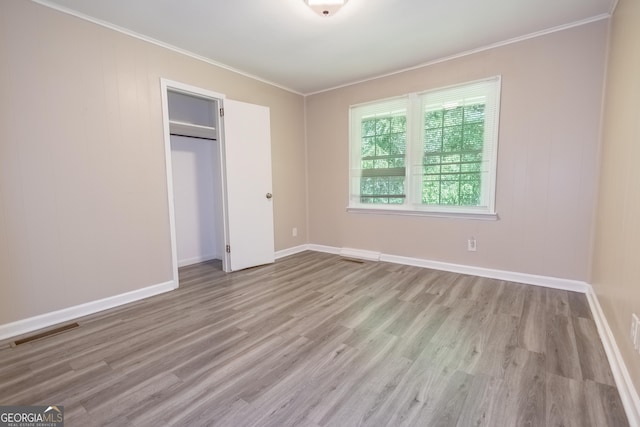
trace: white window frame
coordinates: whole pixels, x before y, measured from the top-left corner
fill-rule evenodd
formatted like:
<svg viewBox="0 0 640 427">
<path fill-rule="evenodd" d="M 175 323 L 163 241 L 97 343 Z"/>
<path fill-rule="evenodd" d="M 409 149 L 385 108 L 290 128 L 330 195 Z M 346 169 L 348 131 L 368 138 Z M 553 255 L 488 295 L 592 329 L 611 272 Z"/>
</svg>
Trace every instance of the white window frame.
<svg viewBox="0 0 640 427">
<path fill-rule="evenodd" d="M 421 92 L 350 106 L 349 115 L 350 137 L 349 144 L 349 200 L 347 212 L 362 213 L 451 217 L 494 220 L 498 218 L 495 205 L 498 141 L 500 106 L 501 76 L 494 77 Z M 482 206 L 432 205 L 422 203 L 423 153 L 424 127 L 423 119 L 425 106 L 425 101 L 445 103 L 448 96 L 452 96 L 465 91 L 475 91 L 487 97 L 486 103 L 496 114 L 486 114 L 484 128 L 483 162 L 488 164 L 481 182 L 482 187 L 481 194 Z M 407 127 L 405 161 L 405 199 L 403 204 L 364 203 L 360 201 L 360 180 L 362 176 L 361 157 L 361 122 L 364 112 L 370 111 L 385 105 L 402 103 L 406 103 L 407 113 Z"/>
</svg>

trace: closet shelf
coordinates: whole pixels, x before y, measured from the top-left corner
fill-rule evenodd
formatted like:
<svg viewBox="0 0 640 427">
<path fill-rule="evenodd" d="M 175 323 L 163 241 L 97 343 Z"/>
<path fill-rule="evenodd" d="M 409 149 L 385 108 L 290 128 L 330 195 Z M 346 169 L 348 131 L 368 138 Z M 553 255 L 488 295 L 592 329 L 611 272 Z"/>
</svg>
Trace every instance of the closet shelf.
<svg viewBox="0 0 640 427">
<path fill-rule="evenodd" d="M 204 139 L 217 140 L 217 130 L 215 127 L 198 125 L 196 124 L 182 122 L 169 120 L 170 129 L 170 133 L 173 135 L 201 138 Z"/>
</svg>

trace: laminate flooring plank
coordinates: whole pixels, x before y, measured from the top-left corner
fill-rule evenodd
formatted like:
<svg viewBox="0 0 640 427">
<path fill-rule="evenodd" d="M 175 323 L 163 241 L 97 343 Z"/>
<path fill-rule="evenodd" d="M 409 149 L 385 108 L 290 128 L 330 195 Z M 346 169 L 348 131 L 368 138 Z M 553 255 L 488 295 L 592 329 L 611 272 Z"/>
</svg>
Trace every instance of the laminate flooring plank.
<svg viewBox="0 0 640 427">
<path fill-rule="evenodd" d="M 436 298 L 437 300 L 438 295 L 427 292 L 422 292 L 413 298 L 410 302 L 420 307 L 427 308 L 431 305 L 436 303 Z"/>
<path fill-rule="evenodd" d="M 510 365 L 507 369 L 502 389 L 497 393 L 496 398 L 504 408 L 499 418 L 491 420 L 494 425 L 533 426 L 545 426 L 546 421 L 546 381 L 545 358 L 543 354 L 528 351 L 517 348 Z"/>
<path fill-rule="evenodd" d="M 39 367 L 33 366 L 27 371 L 23 371 L 21 376 L 12 378 L 8 381 L 3 382 L 0 386 L 0 401 L 13 396 L 13 391 L 18 385 L 22 388 L 28 388 L 35 387 L 44 379 L 54 382 L 57 379 L 61 379 L 73 373 L 73 369 L 65 360 L 57 363 L 51 363 L 45 366 L 41 364 Z"/>
<path fill-rule="evenodd" d="M 366 425 L 378 406 L 388 398 L 398 385 L 413 362 L 402 358 L 389 358 L 367 374 L 359 379 L 340 401 L 337 405 L 332 408 L 318 424 L 323 425 L 343 425 L 347 426 Z"/>
<path fill-rule="evenodd" d="M 582 375 L 584 380 L 590 380 L 615 387 L 615 381 L 609 365 L 601 362 L 607 358 L 594 321 L 583 317 L 574 317 L 572 320 L 576 341 L 577 349 Z"/>
<path fill-rule="evenodd" d="M 166 359 L 179 361 L 183 363 L 195 355 L 202 354 L 226 343 L 243 338 L 247 333 L 237 327 L 237 323 L 246 318 L 246 314 L 238 313 L 227 318 L 236 320 L 221 324 L 211 323 L 181 334 L 171 339 L 161 336 L 155 336 L 150 339 L 143 340 L 143 345 L 135 345 L 118 353 L 109 355 L 103 359 L 115 369 L 130 370 L 151 363 L 160 363 Z M 173 368 L 177 365 L 173 363 Z"/>
<path fill-rule="evenodd" d="M 449 330 L 450 326 L 448 321 L 452 308 L 434 304 L 423 318 L 408 332 L 403 335 L 400 342 L 403 348 L 402 356 L 414 361 L 424 352 L 429 350 L 432 346 L 431 342 L 433 338 L 439 331 L 442 328 Z"/>
<path fill-rule="evenodd" d="M 293 317 L 289 315 L 276 312 L 274 313 L 268 311 L 264 311 L 257 314 L 239 324 L 237 327 L 242 330 L 250 334 L 257 335 L 281 334 L 292 328 L 297 324 L 297 320 Z"/>
<path fill-rule="evenodd" d="M 393 352 L 393 348 L 397 340 L 394 336 L 383 334 L 377 334 L 374 340 L 370 341 L 366 347 L 360 349 L 359 357 L 355 359 L 354 363 L 347 367 L 342 376 L 335 378 L 325 390 L 319 403 L 312 409 L 307 417 L 311 420 L 322 425 L 343 405 L 346 399 L 360 384 L 367 376 L 375 374 L 384 364 L 385 359 Z"/>
<path fill-rule="evenodd" d="M 344 326 L 350 319 L 361 314 L 373 301 L 371 297 L 365 296 L 361 296 L 356 298 L 351 296 L 344 296 L 341 300 L 334 305 L 326 308 L 326 310 L 319 312 L 314 317 L 312 327 L 304 335 L 311 338 L 318 334 L 322 335 L 324 329 L 329 328 L 336 324 L 340 324 Z"/>
<path fill-rule="evenodd" d="M 401 315 L 403 309 L 407 306 L 407 302 L 397 299 L 397 292 L 394 290 L 389 293 L 388 297 L 380 298 L 382 304 L 378 305 L 371 305 L 370 309 L 365 311 L 349 321 L 345 321 L 344 325 L 349 328 L 356 328 L 356 327 L 376 330 L 385 328 L 394 322 L 393 321 Z"/>
<path fill-rule="evenodd" d="M 362 307 L 366 306 L 368 298 L 364 296 L 364 300 L 357 300 L 345 295 L 343 295 L 338 298 L 328 300 L 320 304 L 315 305 L 313 309 L 307 311 L 303 314 L 294 314 L 295 323 L 287 332 L 287 334 L 297 334 L 313 338 L 317 335 L 322 336 L 326 330 L 328 330 L 339 324 L 339 319 L 347 316 L 349 311 L 358 310 L 353 305 Z"/>
<path fill-rule="evenodd" d="M 374 270 L 373 272 L 369 273 L 369 277 L 364 279 L 358 279 L 357 283 L 357 287 L 347 293 L 347 294 L 355 297 L 364 296 L 370 297 L 375 299 L 380 295 L 387 295 L 391 294 L 395 295 L 399 295 L 400 291 L 393 289 L 389 289 L 390 278 L 388 274 L 381 274 Z"/>
<path fill-rule="evenodd" d="M 253 346 L 232 359 L 228 359 L 225 364 L 218 363 L 216 368 L 211 368 L 196 377 L 182 377 L 176 374 L 183 383 L 182 389 L 174 395 L 165 400 L 163 405 L 152 409 L 134 419 L 134 423 L 144 425 L 156 425 L 164 423 L 173 424 L 191 411 L 195 411 L 212 399 L 223 394 L 225 390 L 237 381 L 244 379 L 252 373 L 257 373 L 260 369 L 259 364 L 282 350 L 281 348 L 287 344 L 280 337 L 272 336 L 260 341 L 258 345 Z"/>
<path fill-rule="evenodd" d="M 507 425 L 503 415 L 507 402 L 502 401 L 497 397 L 502 394 L 505 388 L 503 379 L 485 375 L 474 375 L 461 413 L 458 419 L 457 426 L 462 427 L 474 426 L 479 427 L 493 427 L 497 425 Z"/>
<path fill-rule="evenodd" d="M 244 298 L 243 300 L 227 307 L 239 311 L 243 311 L 258 312 L 273 309 L 276 304 L 278 308 L 282 308 L 281 304 L 287 303 L 299 297 L 299 293 L 304 293 L 304 286 L 300 286 L 297 282 L 290 282 L 282 286 L 264 286 L 264 289 L 253 297 Z M 310 286 L 308 283 L 306 286 Z"/>
<path fill-rule="evenodd" d="M 219 369 L 228 369 L 229 366 L 241 364 L 247 360 L 252 360 L 260 357 L 261 352 L 266 352 L 271 351 L 283 342 L 284 338 L 276 335 L 260 336 L 246 334 L 233 341 L 228 342 L 221 346 L 216 346 L 211 350 L 196 355 L 184 363 L 177 366 L 171 371 L 184 381 L 202 377 L 208 373 L 215 372 Z"/>
<path fill-rule="evenodd" d="M 10 352 L 6 353 L 7 357 L 3 360 L 3 365 L 10 369 L 25 366 L 37 365 L 41 364 L 43 354 L 55 360 L 66 360 L 69 354 L 76 355 L 81 352 L 87 351 L 102 343 L 96 336 L 101 336 L 104 338 L 105 333 L 109 333 L 112 329 L 117 328 L 122 322 L 107 322 L 108 326 L 102 329 L 82 327 L 70 330 L 64 333 L 13 347 Z"/>
<path fill-rule="evenodd" d="M 471 289 L 476 278 L 472 276 L 458 274 L 460 275 L 455 276 L 452 281 L 448 282 L 444 280 L 439 283 L 446 285 L 443 291 L 438 292 L 439 296 L 436 300 L 437 304 L 453 307 L 457 305 L 458 301 L 464 298 L 472 292 Z M 433 289 L 434 285 L 432 284 L 429 291 L 433 293 Z"/>
<path fill-rule="evenodd" d="M 305 365 L 303 376 L 291 376 L 274 385 L 270 391 L 259 396 L 248 408 L 241 418 L 235 420 L 232 425 L 253 426 L 261 426 L 265 425 L 284 426 L 302 424 L 308 421 L 311 413 L 323 400 L 328 392 L 336 388 L 341 379 L 353 372 L 360 354 L 358 350 L 345 345 L 340 345 L 327 352 L 323 352 L 321 357 L 314 362 Z"/>
<path fill-rule="evenodd" d="M 569 303 L 569 292 L 564 290 L 559 289 L 547 288 L 540 288 L 543 290 L 546 301 L 545 303 L 547 312 L 550 315 L 557 315 L 570 316 L 571 314 Z"/>
<path fill-rule="evenodd" d="M 422 279 L 426 272 L 419 268 L 413 268 L 415 269 L 400 270 L 396 270 L 399 275 L 398 275 L 394 281 L 393 289 L 399 290 L 402 295 L 407 292 L 411 293 L 415 292 L 414 289 L 424 290 L 426 283 Z"/>
<path fill-rule="evenodd" d="M 57 401 L 60 405 L 64 406 L 64 420 L 66 425 L 70 426 L 97 427 L 107 420 L 100 420 L 94 417 L 90 416 L 84 408 L 80 405 L 70 406 L 67 402 L 61 401 Z"/>
<path fill-rule="evenodd" d="M 345 295 L 351 295 L 351 292 L 359 286 L 355 283 L 346 283 L 344 278 L 339 278 L 332 281 L 331 280 L 327 280 L 328 283 L 316 287 L 316 290 L 326 296 L 334 297 L 335 298 L 339 298 Z"/>
<path fill-rule="evenodd" d="M 503 378 L 507 368 L 510 364 L 517 346 L 517 329 L 518 325 L 517 318 L 513 316 L 504 314 L 491 315 L 485 327 L 472 336 L 470 341 L 475 343 L 471 351 L 478 354 L 473 359 L 458 367 L 459 369 L 474 375 L 482 374 L 498 378 Z"/>
<path fill-rule="evenodd" d="M 171 373 L 165 373 L 152 378 L 145 382 L 139 383 L 123 392 L 117 393 L 107 399 L 81 402 L 83 408 L 87 410 L 90 415 L 100 420 L 107 420 L 116 419 L 124 414 L 128 413 L 149 401 L 156 401 L 160 399 L 162 395 L 170 394 L 178 390 L 178 386 L 183 382 Z"/>
<path fill-rule="evenodd" d="M 518 339 L 518 344 L 520 348 L 531 351 L 541 353 L 545 353 L 547 346 L 547 326 L 548 316 L 546 308 L 546 294 L 544 289 L 537 287 L 529 287 L 525 292 L 522 315 L 519 322 Z"/>
<path fill-rule="evenodd" d="M 423 405 L 416 418 L 407 424 L 413 426 L 427 426 L 442 427 L 455 426 L 457 423 L 468 395 L 473 376 L 460 371 L 455 371 L 440 394 L 429 401 L 427 405 Z"/>
<path fill-rule="evenodd" d="M 351 299 L 350 297 L 346 297 L 342 294 L 325 293 L 314 290 L 313 294 L 316 294 L 320 297 L 316 300 L 313 300 L 313 304 L 307 304 L 296 307 L 291 307 L 290 314 L 294 317 L 300 319 L 308 318 L 314 314 L 324 310 L 329 310 L 333 307 L 342 305 L 342 301 Z"/>
<path fill-rule="evenodd" d="M 312 357 L 313 353 L 318 347 L 317 343 L 304 337 L 291 338 L 288 342 L 283 343 L 281 350 L 268 357 L 263 358 L 259 363 L 259 371 L 250 376 L 244 376 L 242 381 L 238 378 L 234 378 L 232 386 L 228 388 L 227 394 L 236 394 L 241 397 L 244 401 L 251 402 L 273 385 L 288 376 L 309 358 Z"/>
<path fill-rule="evenodd" d="M 474 375 L 471 383 L 469 392 L 462 411 L 458 420 L 458 426 L 476 425 L 481 426 L 497 426 L 544 425 L 544 361 L 542 355 L 525 351 L 517 348 L 516 352 L 504 379 L 485 375 Z"/>
<path fill-rule="evenodd" d="M 307 375 L 311 375 L 322 366 L 325 360 L 332 357 L 336 351 L 342 347 L 342 343 L 354 332 L 337 324 L 333 329 L 327 331 L 323 336 L 319 336 L 310 342 L 303 357 L 295 355 L 275 369 L 271 369 L 268 374 L 260 379 L 252 378 L 251 384 L 241 390 L 238 394 L 245 402 L 254 402 L 261 396 L 273 389 L 278 384 L 290 381 L 293 383 L 296 378 L 301 378 Z"/>
<path fill-rule="evenodd" d="M 25 364 L 16 362 L 11 363 L 4 361 L 7 360 L 3 358 L 4 354 L 0 351 L 0 358 L 3 362 L 3 366 L 0 370 L 0 394 L 2 393 L 2 389 L 21 382 L 30 377 L 33 376 L 33 372 L 30 367 Z"/>
<path fill-rule="evenodd" d="M 466 397 L 472 376 L 449 368 L 431 364 L 415 363 L 387 400 L 375 413 L 370 416 L 371 425 L 401 426 L 410 425 L 434 425 L 438 423 L 447 425 L 445 421 L 449 421 L 449 425 L 455 425 L 461 412 L 461 407 Z M 448 402 L 453 400 L 453 405 Z"/>
<path fill-rule="evenodd" d="M 461 281 L 465 281 L 467 284 L 459 297 L 463 299 L 470 299 L 476 301 L 481 301 L 492 306 L 492 312 L 497 309 L 496 305 L 498 298 L 504 287 L 504 283 L 496 280 L 472 276 L 461 276 Z"/>
<path fill-rule="evenodd" d="M 85 383 L 96 377 L 109 378 L 115 374 L 105 363 L 101 363 L 94 366 L 88 367 L 79 371 L 71 371 L 59 376 L 40 375 L 32 377 L 29 380 L 7 390 L 5 394 L 0 395 L 0 401 L 4 405 L 16 405 L 20 406 L 38 404 L 45 404 L 53 396 L 59 396 L 58 399 L 66 397 L 70 391 L 77 387 L 81 387 Z"/>
<path fill-rule="evenodd" d="M 82 370 L 78 376 L 74 376 L 74 380 L 70 383 L 62 384 L 48 392 L 45 400 L 39 399 L 31 399 L 31 405 L 35 402 L 46 404 L 46 402 L 62 402 L 65 406 L 65 413 L 67 408 L 72 409 L 82 407 L 81 402 L 97 390 L 102 390 L 105 384 L 109 383 L 116 378 L 121 378 L 121 374 L 104 364 L 100 364 L 95 367 Z"/>
<path fill-rule="evenodd" d="M 589 419 L 589 414 L 585 398 L 585 391 L 581 382 L 553 374 L 547 374 L 546 387 L 546 412 L 547 410 L 546 425 L 549 427 L 558 427 L 562 426 L 571 427 L 596 427 L 594 420 Z"/>
<path fill-rule="evenodd" d="M 43 367 L 43 363 L 37 364 L 32 361 L 2 361 L 6 369 L 3 369 L 2 381 L 0 383 L 0 401 L 6 394 L 10 394 L 11 387 L 18 385 L 25 386 L 30 381 L 37 381 L 34 377 L 37 370 Z M 72 370 L 67 361 L 59 359 L 49 359 L 46 367 L 49 372 L 49 377 L 53 376 L 62 375 Z"/>
<path fill-rule="evenodd" d="M 528 286 L 516 283 L 501 281 L 497 281 L 491 280 L 490 282 L 495 286 L 499 284 L 500 288 L 496 300 L 495 309 L 496 313 L 508 314 L 516 317 L 519 319 L 522 315 L 524 307 L 524 303 Z"/>
<path fill-rule="evenodd" d="M 188 333 L 187 331 L 204 322 L 194 321 L 186 317 L 177 319 L 163 320 L 158 319 L 154 326 L 147 325 L 136 330 L 134 325 L 131 325 L 130 329 L 122 330 L 118 330 L 110 340 L 102 344 L 93 346 L 82 351 L 78 351 L 69 361 L 70 365 L 75 369 L 81 369 L 104 360 L 108 362 L 149 347 L 149 344 L 153 342 L 163 342 L 172 341 Z M 179 328 L 171 327 L 175 324 L 181 325 Z"/>
<path fill-rule="evenodd" d="M 346 345 L 336 347 L 328 342 L 327 351 L 319 351 L 319 355 L 326 354 L 314 363 L 304 366 L 302 381 L 290 377 L 274 387 L 273 392 L 262 396 L 255 403 L 257 407 L 273 408 L 266 411 L 269 415 L 268 420 L 258 418 L 255 425 L 261 425 L 265 422 L 270 425 L 275 425 L 279 422 L 283 425 L 296 424 L 302 420 L 312 420 L 321 417 L 327 410 L 326 408 L 341 402 L 348 393 L 348 388 L 358 384 L 358 379 L 370 372 L 374 371 L 377 361 L 384 359 L 393 349 L 393 339 L 383 335 L 379 335 L 360 350 Z M 376 354 L 375 358 L 368 357 Z"/>
<path fill-rule="evenodd" d="M 129 373 L 121 372 L 116 372 L 107 379 L 90 390 L 85 397 L 81 398 L 80 404 L 90 412 L 113 400 L 117 400 L 119 396 L 129 393 L 136 393 L 138 388 L 153 387 L 149 385 L 157 382 L 165 375 L 164 371 L 154 366 L 149 366 L 144 370 L 137 370 Z"/>
<path fill-rule="evenodd" d="M 596 426 L 608 426 L 625 427 L 629 425 L 628 420 L 624 411 L 618 390 L 615 387 L 586 380 L 583 386 L 585 389 L 586 403 L 591 419 Z"/>
<path fill-rule="evenodd" d="M 201 395 L 190 401 L 191 410 L 175 415 L 171 423 L 190 425 L 188 420 L 197 414 L 207 413 L 212 414 L 218 403 L 225 402 L 225 406 L 229 406 L 228 399 L 233 396 L 245 401 L 247 396 L 252 397 L 258 396 L 273 383 L 277 382 L 293 370 L 314 348 L 314 343 L 302 337 L 281 344 L 280 349 L 265 357 L 251 366 L 228 376 L 216 385 L 214 393 L 210 391 Z"/>
<path fill-rule="evenodd" d="M 444 295 L 447 292 L 454 286 L 460 275 L 456 273 L 452 273 L 441 271 L 426 269 L 429 273 L 430 279 L 428 285 L 425 290 L 426 292 L 440 296 Z M 459 290 L 459 292 L 463 290 Z"/>
<path fill-rule="evenodd" d="M 245 422 L 246 416 L 249 412 L 249 404 L 238 398 L 234 398 L 231 402 L 223 406 L 214 401 L 213 408 L 217 410 L 215 414 L 194 414 L 194 416 L 200 416 L 200 419 L 189 419 L 185 420 L 185 425 L 201 426 L 230 426 L 241 427 L 247 425 Z"/>
<path fill-rule="evenodd" d="M 435 295 L 423 293 L 425 297 L 421 303 L 411 302 L 404 305 L 399 316 L 398 316 L 389 324 L 385 327 L 385 332 L 397 336 L 402 337 L 414 330 L 419 323 L 427 316 L 431 306 L 435 299 Z"/>
<path fill-rule="evenodd" d="M 552 315 L 547 320 L 547 329 L 546 362 L 547 371 L 554 374 L 577 380 L 583 379 L 580 361 L 571 317 L 559 315 Z"/>
<path fill-rule="evenodd" d="M 585 318 L 588 319 L 593 320 L 593 318 L 585 295 L 580 293 L 574 292 L 568 292 L 568 299 L 570 311 L 572 316 Z"/>
<path fill-rule="evenodd" d="M 204 402 L 196 408 L 190 410 L 181 414 L 177 417 L 171 420 L 171 425 L 180 426 L 208 426 L 241 427 L 244 425 L 242 421 L 247 412 L 248 404 L 235 396 L 232 398 L 227 398 L 221 399 L 217 397 L 213 397 L 208 401 Z"/>
<path fill-rule="evenodd" d="M 187 335 L 181 339 L 152 348 L 142 349 L 134 353 L 124 354 L 122 358 L 109 358 L 108 363 L 113 369 L 128 372 L 140 369 L 144 369 L 149 365 L 157 366 L 163 369 L 175 371 L 179 369 L 184 369 L 183 373 L 198 371 L 218 355 L 225 354 L 229 349 L 247 342 L 247 333 L 231 326 L 223 329 L 219 329 L 214 327 L 209 330 L 200 330 L 195 333 Z"/>
<path fill-rule="evenodd" d="M 445 323 L 436 332 L 431 339 L 420 357 L 429 357 L 435 362 L 455 368 L 462 366 L 474 366 L 480 354 L 478 347 L 482 338 L 481 334 L 483 330 L 491 321 L 493 315 L 486 311 L 486 307 L 482 302 L 461 299 L 456 306 L 452 307 Z"/>
</svg>

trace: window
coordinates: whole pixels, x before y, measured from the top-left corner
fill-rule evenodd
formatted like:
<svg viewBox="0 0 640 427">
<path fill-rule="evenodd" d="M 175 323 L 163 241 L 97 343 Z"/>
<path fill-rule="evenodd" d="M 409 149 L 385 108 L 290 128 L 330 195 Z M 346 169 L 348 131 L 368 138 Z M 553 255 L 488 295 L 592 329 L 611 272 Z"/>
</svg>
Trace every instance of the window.
<svg viewBox="0 0 640 427">
<path fill-rule="evenodd" d="M 354 106 L 350 110 L 351 129 L 350 140 L 351 158 L 349 208 L 355 210 L 378 210 L 417 213 L 474 214 L 495 214 L 495 186 L 500 77 L 486 80 Z"/>
</svg>

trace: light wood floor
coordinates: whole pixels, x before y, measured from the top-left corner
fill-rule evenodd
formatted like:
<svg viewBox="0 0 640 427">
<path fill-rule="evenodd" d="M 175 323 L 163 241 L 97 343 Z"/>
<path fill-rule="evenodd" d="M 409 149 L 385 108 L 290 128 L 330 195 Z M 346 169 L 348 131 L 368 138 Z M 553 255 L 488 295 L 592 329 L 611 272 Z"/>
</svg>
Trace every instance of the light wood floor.
<svg viewBox="0 0 640 427">
<path fill-rule="evenodd" d="M 80 327 L 55 336 L 0 350 L 0 405 L 64 404 L 67 426 L 115 425 L 156 426 L 176 425 L 187 426 L 387 426 L 624 426 L 628 424 L 584 295 L 463 275 L 384 263 L 354 263 L 329 254 L 305 252 L 263 267 L 226 275 L 212 262 L 180 269 L 181 289 L 79 320 Z"/>
</svg>

